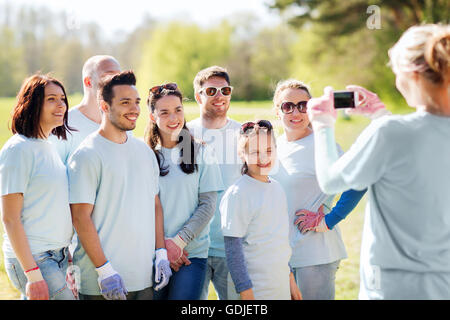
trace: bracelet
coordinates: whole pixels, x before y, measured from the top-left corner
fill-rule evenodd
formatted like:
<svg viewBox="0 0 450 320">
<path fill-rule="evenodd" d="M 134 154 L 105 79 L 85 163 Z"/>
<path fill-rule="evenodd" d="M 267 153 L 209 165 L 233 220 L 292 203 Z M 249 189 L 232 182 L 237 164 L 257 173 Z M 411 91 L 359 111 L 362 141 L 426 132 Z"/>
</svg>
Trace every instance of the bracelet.
<svg viewBox="0 0 450 320">
<path fill-rule="evenodd" d="M 40 268 L 37 266 L 33 268 L 26 271 L 24 272 L 26 273 L 36 270 L 37 270 Z"/>
</svg>

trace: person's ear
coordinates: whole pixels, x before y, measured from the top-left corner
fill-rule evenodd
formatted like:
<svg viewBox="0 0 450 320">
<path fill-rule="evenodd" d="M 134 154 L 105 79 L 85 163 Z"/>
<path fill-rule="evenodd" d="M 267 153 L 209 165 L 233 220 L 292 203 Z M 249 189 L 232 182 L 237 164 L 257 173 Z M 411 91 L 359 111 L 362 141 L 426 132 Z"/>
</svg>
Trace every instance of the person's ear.
<svg viewBox="0 0 450 320">
<path fill-rule="evenodd" d="M 276 117 L 277 120 L 281 120 L 281 116 L 280 112 L 281 112 L 280 108 L 279 108 L 275 106 L 274 106 Z"/>
<path fill-rule="evenodd" d="M 104 113 L 105 113 L 109 110 L 109 106 L 107 102 L 103 100 L 101 100 L 99 101 L 100 105 L 100 110 Z"/>
<path fill-rule="evenodd" d="M 195 92 L 195 99 L 197 103 L 197 104 L 201 104 L 202 103 L 200 94 L 197 92 Z"/>
<path fill-rule="evenodd" d="M 92 88 L 92 81 L 90 77 L 85 77 L 83 80 L 83 82 L 85 86 L 85 87 Z"/>
</svg>

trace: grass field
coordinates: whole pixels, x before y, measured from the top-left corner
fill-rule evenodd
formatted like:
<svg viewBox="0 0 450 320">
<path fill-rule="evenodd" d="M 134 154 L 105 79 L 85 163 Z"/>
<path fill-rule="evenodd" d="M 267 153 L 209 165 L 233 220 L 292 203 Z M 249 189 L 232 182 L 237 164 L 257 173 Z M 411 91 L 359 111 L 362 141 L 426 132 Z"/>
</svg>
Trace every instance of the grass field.
<svg viewBox="0 0 450 320">
<path fill-rule="evenodd" d="M 348 259 L 343 260 L 337 273 L 336 286 L 336 299 L 342 300 L 351 299 L 357 299 L 359 288 L 359 257 L 361 236 L 363 221 L 363 216 L 367 195 L 362 200 L 352 213 L 346 219 L 340 223 L 341 232 L 347 249 Z M 229 117 L 240 122 L 248 120 L 263 119 L 272 120 L 278 135 L 282 132 L 279 124 L 275 119 L 275 115 L 270 101 L 264 101 L 260 102 L 232 102 L 229 112 Z M 340 117 L 336 124 L 336 137 L 337 141 L 346 152 L 359 134 L 368 124 L 370 120 L 360 117 L 354 117 L 348 121 Z M 0 98 L 0 145 L 2 146 L 11 135 L 8 124 L 10 112 L 14 104 L 15 98 Z M 19 294 L 10 284 L 4 269 L 2 253 L 0 249 L 0 300 L 9 299 L 15 299 L 19 298 Z M 138 137 L 143 136 L 148 116 L 147 109 L 143 103 L 140 117 L 134 135 Z M 191 102 L 185 102 L 185 113 L 188 121 L 199 116 L 199 110 L 195 103 Z M 70 97 L 69 101 L 71 106 L 76 105 L 81 99 L 80 95 Z M 209 299 L 217 299 L 214 290 L 210 290 Z M 0 243 L 3 242 L 3 231 L 0 225 Z"/>
</svg>

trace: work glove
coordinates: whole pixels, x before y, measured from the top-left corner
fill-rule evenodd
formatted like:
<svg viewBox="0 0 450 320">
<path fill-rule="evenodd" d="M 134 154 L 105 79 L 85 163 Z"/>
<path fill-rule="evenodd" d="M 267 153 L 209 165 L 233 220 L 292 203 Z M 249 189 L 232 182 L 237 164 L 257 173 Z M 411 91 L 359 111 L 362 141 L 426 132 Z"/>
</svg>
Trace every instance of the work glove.
<svg viewBox="0 0 450 320">
<path fill-rule="evenodd" d="M 309 231 L 321 232 L 325 232 L 329 230 L 328 226 L 327 226 L 324 218 L 325 216 L 323 210 L 323 204 L 317 212 L 310 211 L 305 209 L 300 210 L 296 212 L 296 216 L 298 216 L 294 223 L 300 231 L 303 234 Z"/>
<path fill-rule="evenodd" d="M 184 248 L 185 248 L 187 244 L 184 241 L 178 234 L 174 237 L 165 239 L 165 246 L 167 250 L 168 260 L 172 263 L 176 262 L 178 259 L 182 257 Z"/>
<path fill-rule="evenodd" d="M 125 287 L 122 279 L 118 273 L 113 269 L 109 261 L 107 261 L 104 265 L 95 269 L 98 274 L 98 283 L 101 293 L 105 299 L 110 300 L 126 300 L 126 295 L 128 292 Z"/>
<path fill-rule="evenodd" d="M 160 248 L 156 250 L 155 267 L 155 283 L 158 283 L 158 285 L 154 286 L 154 290 L 157 291 L 164 287 L 168 284 L 169 280 L 172 275 L 171 269 L 170 267 L 170 263 L 167 256 L 167 250 L 164 248 Z"/>
<path fill-rule="evenodd" d="M 77 299 L 78 300 L 79 299 L 80 279 L 79 267 L 73 265 L 73 261 L 71 257 L 69 257 L 68 263 L 68 267 L 66 273 L 66 283 L 68 287 L 72 292 L 76 300 Z"/>
</svg>

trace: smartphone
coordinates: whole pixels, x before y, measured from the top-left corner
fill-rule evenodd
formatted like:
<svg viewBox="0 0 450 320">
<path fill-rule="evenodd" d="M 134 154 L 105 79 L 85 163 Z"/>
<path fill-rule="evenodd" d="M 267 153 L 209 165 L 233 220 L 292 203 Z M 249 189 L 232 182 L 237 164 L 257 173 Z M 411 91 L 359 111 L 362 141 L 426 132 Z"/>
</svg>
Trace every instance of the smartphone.
<svg viewBox="0 0 450 320">
<path fill-rule="evenodd" d="M 334 107 L 335 109 L 348 108 L 355 108 L 358 104 L 358 94 L 357 92 L 349 91 L 334 91 Z"/>
</svg>

